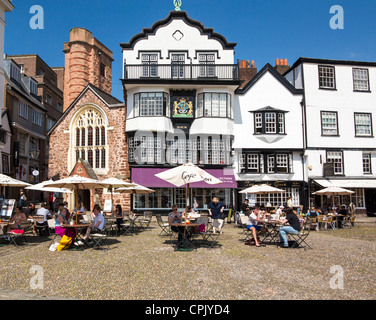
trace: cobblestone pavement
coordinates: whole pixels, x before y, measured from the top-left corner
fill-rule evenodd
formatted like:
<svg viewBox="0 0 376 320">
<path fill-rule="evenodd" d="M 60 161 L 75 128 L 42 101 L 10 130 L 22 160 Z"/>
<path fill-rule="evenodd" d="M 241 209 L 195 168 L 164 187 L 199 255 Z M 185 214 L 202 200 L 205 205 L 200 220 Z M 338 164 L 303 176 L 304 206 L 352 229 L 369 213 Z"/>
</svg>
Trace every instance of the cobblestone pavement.
<svg viewBox="0 0 376 320">
<path fill-rule="evenodd" d="M 160 229 L 155 221 L 146 229 L 136 234 L 109 238 L 109 250 L 98 250 L 84 249 L 55 252 L 49 252 L 50 239 L 28 236 L 28 244 L 16 248 L 0 242 L 0 300 L 54 300 L 58 299 L 83 300 L 173 300 L 177 299 L 190 300 L 210 299 L 231 300 L 309 299 L 338 300 L 376 300 L 376 226 L 375 219 L 360 219 L 353 229 L 311 231 L 307 241 L 314 250 L 292 249 L 282 249 L 272 245 L 267 245 L 260 248 L 245 246 L 241 229 L 231 224 L 225 224 L 224 234 L 220 236 L 219 241 L 212 249 L 201 247 L 191 252 L 174 252 L 168 237 L 159 235 Z M 30 289 L 31 269 L 34 265 L 43 268 L 44 287 L 35 291 Z M 330 287 L 330 282 L 334 275 L 331 271 L 332 266 L 341 266 L 344 276 L 343 289 L 335 290 Z"/>
<path fill-rule="evenodd" d="M 68 300 L 65 298 L 57 297 L 41 295 L 42 294 L 36 294 L 31 292 L 27 292 L 9 289 L 0 288 L 0 300 Z"/>
</svg>

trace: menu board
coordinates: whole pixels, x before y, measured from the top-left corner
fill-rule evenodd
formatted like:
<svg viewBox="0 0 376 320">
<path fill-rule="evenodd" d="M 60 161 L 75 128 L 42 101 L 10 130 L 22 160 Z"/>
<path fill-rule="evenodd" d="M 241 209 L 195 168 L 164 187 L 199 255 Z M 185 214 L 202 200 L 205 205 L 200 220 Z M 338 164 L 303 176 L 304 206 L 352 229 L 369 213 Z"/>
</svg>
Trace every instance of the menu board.
<svg viewBox="0 0 376 320">
<path fill-rule="evenodd" d="M 2 217 L 8 217 L 10 218 L 14 209 L 16 200 L 14 199 L 4 199 L 1 204 L 1 208 L 0 215 Z"/>
</svg>

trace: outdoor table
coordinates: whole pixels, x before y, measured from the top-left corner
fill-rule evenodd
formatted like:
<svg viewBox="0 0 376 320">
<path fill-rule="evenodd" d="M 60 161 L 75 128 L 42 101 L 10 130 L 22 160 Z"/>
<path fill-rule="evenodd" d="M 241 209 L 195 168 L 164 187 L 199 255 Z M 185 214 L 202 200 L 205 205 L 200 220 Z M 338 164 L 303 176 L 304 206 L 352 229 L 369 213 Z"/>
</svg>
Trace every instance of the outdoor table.
<svg viewBox="0 0 376 320">
<path fill-rule="evenodd" d="M 345 215 L 340 214 L 336 214 L 330 213 L 329 212 L 328 217 L 333 217 L 333 218 L 335 221 L 336 228 L 338 228 L 339 227 L 338 222 L 339 222 L 338 217 L 342 217 L 342 221 L 344 216 Z"/>
<path fill-rule="evenodd" d="M 75 231 L 76 235 L 75 240 L 78 240 L 82 238 L 82 237 L 81 233 L 77 232 L 79 231 L 86 228 L 90 226 L 90 224 L 88 223 L 84 224 L 72 224 L 74 225 L 68 224 L 62 224 L 62 227 L 65 228 L 73 228 Z"/>
<path fill-rule="evenodd" d="M 265 234 L 264 233 L 264 237 L 261 242 L 263 244 L 271 244 L 275 241 L 278 245 L 279 233 L 279 229 L 284 225 L 279 222 L 271 220 L 272 221 L 269 221 L 263 220 L 265 221 L 260 221 L 263 223 L 267 230 Z"/>
<path fill-rule="evenodd" d="M 170 223 L 170 226 L 180 227 L 184 227 L 184 231 L 178 229 L 178 233 L 182 235 L 182 238 L 180 242 L 178 241 L 176 245 L 174 247 L 175 250 L 186 251 L 194 249 L 194 247 L 193 242 L 189 240 L 190 234 L 193 229 L 200 226 L 200 224 L 194 223 L 188 223 L 190 224 L 182 223 Z M 179 248 L 179 245 L 183 244 L 183 248 Z"/>
</svg>

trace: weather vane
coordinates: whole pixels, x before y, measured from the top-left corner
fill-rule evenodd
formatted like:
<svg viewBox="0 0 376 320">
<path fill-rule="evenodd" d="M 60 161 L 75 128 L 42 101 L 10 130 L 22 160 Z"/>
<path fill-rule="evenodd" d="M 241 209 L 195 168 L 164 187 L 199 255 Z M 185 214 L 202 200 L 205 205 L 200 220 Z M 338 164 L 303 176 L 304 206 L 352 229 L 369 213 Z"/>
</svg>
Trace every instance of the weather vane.
<svg viewBox="0 0 376 320">
<path fill-rule="evenodd" d="M 182 1 L 180 0 L 174 0 L 173 2 L 175 7 L 175 11 L 181 11 L 181 9 Z"/>
</svg>

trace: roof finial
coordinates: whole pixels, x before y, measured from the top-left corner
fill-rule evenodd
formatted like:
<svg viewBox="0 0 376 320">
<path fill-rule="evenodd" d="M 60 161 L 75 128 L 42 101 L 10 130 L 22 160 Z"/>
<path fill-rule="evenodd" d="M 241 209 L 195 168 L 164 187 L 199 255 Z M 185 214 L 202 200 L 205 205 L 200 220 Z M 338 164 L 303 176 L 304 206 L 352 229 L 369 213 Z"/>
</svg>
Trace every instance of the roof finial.
<svg viewBox="0 0 376 320">
<path fill-rule="evenodd" d="M 182 1 L 180 0 L 174 0 L 173 2 L 175 7 L 175 11 L 181 11 L 181 9 Z"/>
</svg>

